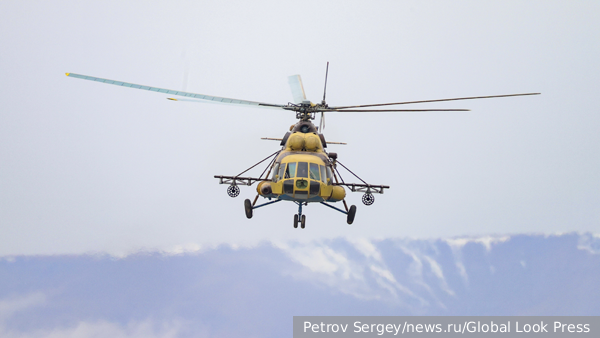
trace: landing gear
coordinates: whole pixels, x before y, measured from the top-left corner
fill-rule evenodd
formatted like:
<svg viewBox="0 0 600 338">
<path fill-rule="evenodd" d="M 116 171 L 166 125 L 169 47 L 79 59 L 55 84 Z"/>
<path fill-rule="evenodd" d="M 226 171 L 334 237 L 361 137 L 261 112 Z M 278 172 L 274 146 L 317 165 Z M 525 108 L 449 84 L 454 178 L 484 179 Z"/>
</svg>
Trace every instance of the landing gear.
<svg viewBox="0 0 600 338">
<path fill-rule="evenodd" d="M 354 220 L 356 212 L 356 207 L 357 206 L 353 205 L 349 208 L 347 215 L 347 222 L 348 224 L 352 224 Z"/>
<path fill-rule="evenodd" d="M 276 200 L 261 204 L 260 205 L 256 205 L 248 199 L 247 198 L 244 202 L 245 214 L 248 219 L 252 218 L 253 214 L 253 210 L 264 206 L 276 203 L 281 201 L 283 200 Z"/>
<path fill-rule="evenodd" d="M 298 214 L 294 215 L 294 228 L 296 228 L 298 227 L 298 223 L 300 223 L 301 228 L 304 229 L 305 227 L 306 220 L 306 216 L 302 214 L 302 207 L 303 203 L 301 202 L 295 202 L 297 203 L 299 207 Z"/>
<path fill-rule="evenodd" d="M 294 216 L 294 228 L 298 228 L 298 223 L 300 223 L 300 227 L 303 229 L 305 228 L 306 218 L 306 216 L 304 215 L 298 216 L 300 215 L 296 214 Z"/>
<path fill-rule="evenodd" d="M 350 208 L 346 210 L 348 211 L 343 210 L 324 202 L 319 202 L 322 204 L 326 206 L 344 214 L 347 215 L 347 222 L 348 224 L 352 224 L 354 220 L 356 212 L 356 206 L 354 205 L 350 206 Z M 344 205 L 346 208 L 346 205 L 344 201 Z"/>
<path fill-rule="evenodd" d="M 246 216 L 248 219 L 252 218 L 253 214 L 253 209 L 252 202 L 248 199 L 247 198 L 244 202 L 245 212 Z"/>
</svg>

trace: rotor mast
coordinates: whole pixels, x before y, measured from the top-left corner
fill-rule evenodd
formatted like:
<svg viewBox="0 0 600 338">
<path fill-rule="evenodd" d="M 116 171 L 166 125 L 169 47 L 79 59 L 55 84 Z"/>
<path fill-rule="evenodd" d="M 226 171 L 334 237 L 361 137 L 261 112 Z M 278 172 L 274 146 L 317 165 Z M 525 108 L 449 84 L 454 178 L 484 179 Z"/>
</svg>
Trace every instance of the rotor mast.
<svg viewBox="0 0 600 338">
<path fill-rule="evenodd" d="M 302 121 L 309 121 L 314 119 L 316 112 L 321 111 L 319 110 L 323 107 L 319 104 L 315 104 L 309 101 L 303 101 L 302 103 L 293 106 L 293 110 L 296 111 L 296 118 Z"/>
</svg>

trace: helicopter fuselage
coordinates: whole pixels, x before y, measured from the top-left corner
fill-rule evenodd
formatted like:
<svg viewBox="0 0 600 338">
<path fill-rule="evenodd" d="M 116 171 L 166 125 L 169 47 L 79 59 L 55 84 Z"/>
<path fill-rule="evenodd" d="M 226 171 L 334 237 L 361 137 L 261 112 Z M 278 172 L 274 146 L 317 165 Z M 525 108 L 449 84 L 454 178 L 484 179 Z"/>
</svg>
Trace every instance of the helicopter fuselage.
<svg viewBox="0 0 600 338">
<path fill-rule="evenodd" d="M 258 194 L 266 198 L 293 201 L 301 203 L 320 202 L 335 202 L 343 200 L 346 194 L 344 187 L 333 185 L 336 178 L 333 172 L 332 163 L 329 156 L 325 151 L 326 143 L 322 134 L 318 134 L 315 126 L 309 121 L 301 121 L 294 126 L 291 131 L 284 136 L 281 143 L 283 148 L 276 158 L 271 168 L 272 175 L 270 181 L 260 182 L 257 187 Z"/>
</svg>

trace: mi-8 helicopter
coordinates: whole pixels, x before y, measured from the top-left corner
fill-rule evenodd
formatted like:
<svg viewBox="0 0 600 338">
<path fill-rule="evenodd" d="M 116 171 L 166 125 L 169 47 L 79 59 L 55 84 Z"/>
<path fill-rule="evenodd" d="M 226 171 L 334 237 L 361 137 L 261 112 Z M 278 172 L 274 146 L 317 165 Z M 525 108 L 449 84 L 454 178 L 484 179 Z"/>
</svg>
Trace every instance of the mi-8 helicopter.
<svg viewBox="0 0 600 338">
<path fill-rule="evenodd" d="M 174 101 L 205 102 L 240 105 L 259 108 L 280 109 L 295 112 L 298 120 L 282 138 L 262 138 L 280 141 L 281 149 L 237 175 L 233 176 L 215 175 L 220 184 L 228 184 L 227 192 L 230 197 L 237 197 L 240 193 L 239 185 L 250 186 L 257 182 L 257 194 L 253 201 L 247 198 L 244 202 L 246 218 L 252 218 L 255 209 L 283 201 L 290 201 L 298 204 L 298 213 L 294 215 L 294 228 L 305 228 L 306 217 L 302 212 L 302 207 L 312 203 L 319 203 L 347 215 L 347 224 L 353 224 L 356 212 L 356 205 L 348 206 L 345 200 L 346 194 L 344 186 L 355 192 L 363 192 L 362 202 L 368 206 L 374 203 L 374 193 L 382 194 L 390 186 L 368 184 L 340 162 L 336 153 L 326 151 L 327 144 L 345 144 L 338 142 L 327 142 L 323 134 L 325 112 L 417 112 L 450 111 L 468 111 L 468 109 L 373 109 L 371 107 L 476 99 L 532 95 L 537 95 L 541 93 L 531 93 L 485 96 L 374 104 L 330 107 L 326 102 L 327 77 L 329 63 L 327 63 L 323 100 L 319 103 L 314 103 L 306 99 L 300 75 L 287 77 L 295 102 L 283 105 L 227 98 L 140 85 L 71 73 L 65 73 L 70 77 L 185 97 L 184 99 L 167 98 Z M 243 177 L 245 172 L 270 159 L 272 159 L 259 177 Z M 348 183 L 343 180 L 338 170 L 339 165 L 363 183 Z M 312 123 L 318 113 L 322 113 L 318 127 Z M 262 196 L 270 201 L 257 205 L 257 199 Z M 344 210 L 330 204 L 342 201 Z"/>
</svg>

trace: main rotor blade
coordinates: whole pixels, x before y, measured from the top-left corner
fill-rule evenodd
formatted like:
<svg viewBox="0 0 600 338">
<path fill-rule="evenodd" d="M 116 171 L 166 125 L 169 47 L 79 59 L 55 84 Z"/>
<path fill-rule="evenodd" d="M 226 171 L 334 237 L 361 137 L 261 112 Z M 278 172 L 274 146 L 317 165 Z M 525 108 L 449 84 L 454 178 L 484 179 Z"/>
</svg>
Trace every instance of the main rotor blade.
<svg viewBox="0 0 600 338">
<path fill-rule="evenodd" d="M 328 109 L 318 110 L 316 111 L 329 112 L 451 112 L 466 111 L 470 111 L 470 109 L 375 109 L 371 110 L 365 109 L 337 109 Z"/>
<path fill-rule="evenodd" d="M 262 137 L 261 140 L 268 140 L 281 141 L 284 139 L 280 138 L 274 138 Z M 347 145 L 347 143 L 343 142 L 338 142 L 328 141 L 325 143 L 330 144 L 343 145 Z"/>
<path fill-rule="evenodd" d="M 352 106 L 330 107 L 333 109 L 341 109 L 356 108 L 371 107 L 393 105 L 410 104 L 421 103 L 442 102 L 449 101 L 466 100 L 475 99 L 496 98 L 507 97 L 520 96 L 535 95 L 539 95 L 542 93 L 525 93 L 521 94 L 515 94 L 499 95 L 487 96 L 469 97 L 455 98 L 443 99 L 429 100 L 415 101 L 411 101 L 392 103 L 377 104 L 359 105 Z"/>
<path fill-rule="evenodd" d="M 72 77 L 87 80 L 109 84 L 125 87 L 150 91 L 186 97 L 201 100 L 205 100 L 208 102 L 213 103 L 236 104 L 264 108 L 283 108 L 285 105 L 272 104 L 259 102 L 235 99 L 191 93 L 187 92 L 140 85 L 118 81 L 71 73 L 66 73 L 67 77 Z M 195 102 L 201 102 L 203 101 L 189 100 Z"/>
<path fill-rule="evenodd" d="M 329 62 L 327 62 L 326 72 L 324 88 L 324 93 L 322 101 L 322 104 L 325 105 L 326 103 L 326 88 L 327 84 L 328 70 Z"/>
<path fill-rule="evenodd" d="M 290 86 L 294 100 L 294 103 L 299 104 L 307 100 L 306 97 L 300 75 L 293 75 L 288 77 L 288 82 Z"/>
<path fill-rule="evenodd" d="M 207 100 L 197 99 L 179 98 L 175 98 L 167 97 L 168 101 L 169 100 L 180 102 L 188 102 L 206 104 L 230 105 L 239 106 L 239 104 L 235 102 L 226 102 Z M 279 110 L 284 109 L 288 109 L 282 107 L 279 105 L 271 105 L 264 103 L 260 105 L 247 105 L 244 107 L 252 108 L 271 109 L 275 109 Z M 235 100 L 238 101 L 240 100 Z"/>
</svg>

